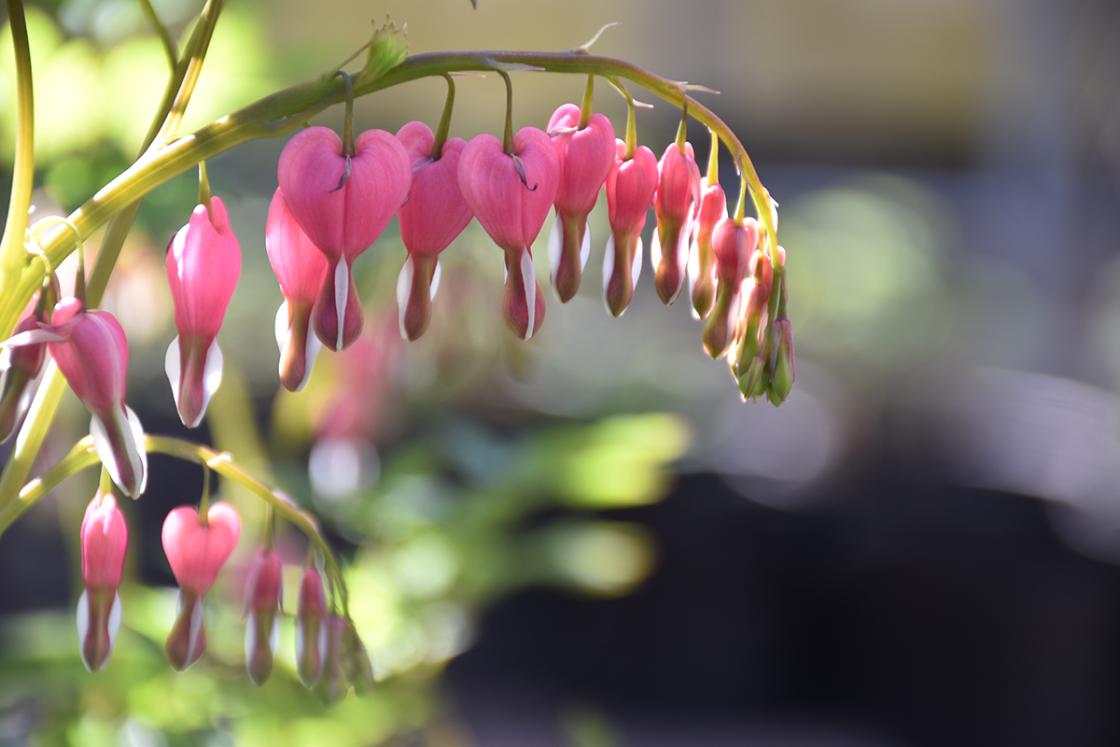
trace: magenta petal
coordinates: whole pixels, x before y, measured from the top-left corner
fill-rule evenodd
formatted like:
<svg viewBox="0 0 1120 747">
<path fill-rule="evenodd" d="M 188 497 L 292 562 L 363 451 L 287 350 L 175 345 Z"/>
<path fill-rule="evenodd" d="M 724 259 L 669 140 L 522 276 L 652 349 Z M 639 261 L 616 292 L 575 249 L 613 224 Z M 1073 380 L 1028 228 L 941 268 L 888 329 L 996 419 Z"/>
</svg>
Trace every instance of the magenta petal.
<svg viewBox="0 0 1120 747">
<path fill-rule="evenodd" d="M 175 323 L 180 335 L 210 338 L 217 336 L 240 275 L 241 257 L 239 243 L 230 226 L 227 212 L 221 199 L 214 195 L 208 208 L 201 204 L 194 208 L 189 223 L 176 233 L 170 244 L 166 260 L 167 276 L 175 307 Z"/>
<path fill-rule="evenodd" d="M 607 117 L 599 113 L 592 114 L 586 127 L 578 129 L 581 113 L 580 108 L 573 104 L 565 104 L 558 108 L 551 117 L 548 126 L 549 132 L 560 131 L 552 137 L 557 152 L 560 177 L 555 203 L 558 213 L 585 221 L 593 207 L 615 159 L 615 137 L 612 125 Z"/>
<path fill-rule="evenodd" d="M 267 255 L 284 297 L 289 303 L 302 302 L 310 306 L 315 300 L 327 271 L 328 261 L 322 252 L 303 231 L 289 209 L 282 191 L 278 188 L 274 193 L 266 220 L 265 241 Z"/>
<path fill-rule="evenodd" d="M 214 583 L 219 572 L 237 544 L 241 529 L 241 523 L 237 511 L 229 503 L 219 502 L 209 506 L 206 525 L 201 523 L 197 509 L 192 506 L 180 506 L 170 511 L 164 522 L 161 535 L 163 547 L 170 566 L 180 587 L 197 595 L 204 595 Z"/>
<path fill-rule="evenodd" d="M 103 310 L 83 311 L 78 299 L 67 299 L 57 304 L 52 317 L 52 328 L 58 331 L 64 324 L 69 331 L 65 340 L 48 343 L 48 350 L 73 391 L 91 412 L 105 414 L 124 404 L 129 353 L 125 333 L 113 315 Z"/>
</svg>

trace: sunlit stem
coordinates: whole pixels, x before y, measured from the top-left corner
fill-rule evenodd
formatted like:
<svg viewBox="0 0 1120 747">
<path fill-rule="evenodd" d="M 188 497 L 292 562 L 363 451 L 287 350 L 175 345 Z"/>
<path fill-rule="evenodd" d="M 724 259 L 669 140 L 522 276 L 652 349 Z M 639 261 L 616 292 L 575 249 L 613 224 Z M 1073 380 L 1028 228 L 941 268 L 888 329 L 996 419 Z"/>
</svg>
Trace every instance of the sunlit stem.
<svg viewBox="0 0 1120 747">
<path fill-rule="evenodd" d="M 160 20 L 154 8 L 149 0 L 140 0 L 142 9 L 159 38 L 169 62 L 170 69 L 174 71 L 177 64 L 177 52 L 176 47 L 167 29 Z"/>
<path fill-rule="evenodd" d="M 734 215 L 734 220 L 737 225 L 742 225 L 745 218 L 745 212 L 746 198 L 748 191 L 748 186 L 745 178 L 742 178 L 738 197 Z"/>
<path fill-rule="evenodd" d="M 625 149 L 623 160 L 631 160 L 637 148 L 636 109 L 634 98 L 626 87 L 618 80 L 614 78 L 607 78 L 611 84 L 625 99 L 627 103 L 627 119 L 624 139 Z"/>
<path fill-rule="evenodd" d="M 442 149 L 448 137 L 455 98 L 455 83 L 450 75 L 444 74 L 447 85 L 447 95 L 439 124 L 436 132 L 431 155 L 433 160 L 439 160 L 442 156 Z"/>
<path fill-rule="evenodd" d="M 711 141 L 706 178 L 706 186 L 710 187 L 719 183 L 719 136 L 715 131 L 710 129 Z M 742 195 L 740 195 L 740 205 L 742 205 Z"/>
<path fill-rule="evenodd" d="M 199 179 L 198 196 L 198 200 L 197 204 L 205 205 L 208 213 L 212 221 L 211 203 L 212 192 L 207 169 L 206 161 L 199 161 L 198 167 Z"/>
<path fill-rule="evenodd" d="M 23 3 L 19 0 L 7 0 L 7 5 L 15 59 L 17 120 L 13 177 L 5 228 L 0 244 L 0 296 L 15 297 L 15 288 L 25 261 L 24 238 L 27 227 L 34 173 L 34 115 L 32 71 L 30 53 Z M 0 337 L 6 337 L 11 328 L 0 324 Z"/>
<path fill-rule="evenodd" d="M 677 132 L 675 139 L 675 144 L 682 154 L 685 152 L 685 148 L 687 141 L 688 99 L 686 98 L 681 109 L 681 117 Z"/>
<path fill-rule="evenodd" d="M 322 557 L 329 579 L 340 587 L 344 609 L 348 602 L 339 564 L 328 543 L 319 530 L 314 519 L 285 497 L 271 489 L 234 462 L 230 454 L 178 438 L 147 435 L 142 446 L 149 453 L 158 453 L 189 462 L 201 463 L 221 477 L 241 485 L 268 505 L 279 516 L 302 532 Z M 24 512 L 68 478 L 101 462 L 95 451 L 92 437 L 87 436 L 79 441 L 64 458 L 38 477 L 24 485 L 18 494 L 19 500 L 12 504 L 0 507 L 0 536 Z"/>
<path fill-rule="evenodd" d="M 581 113 L 578 128 L 583 129 L 588 126 L 593 110 L 594 75 L 588 75 L 587 81 L 581 105 Z"/>
<path fill-rule="evenodd" d="M 110 474 L 106 468 L 102 467 L 99 479 L 98 493 L 102 495 L 109 495 L 113 490 L 113 482 Z"/>
<path fill-rule="evenodd" d="M 496 71 L 503 79 L 506 89 L 506 109 L 503 139 L 503 151 L 509 155 L 513 155 L 514 151 L 512 117 L 513 101 L 513 90 L 511 78 L 507 72 L 500 69 Z"/>
<path fill-rule="evenodd" d="M 208 521 L 208 515 L 210 503 L 211 487 L 211 471 L 204 460 L 200 460 L 202 469 L 203 481 L 198 513 L 200 523 L 205 525 Z"/>
<path fill-rule="evenodd" d="M 150 133 L 146 138 L 147 146 L 154 142 L 163 143 L 175 137 L 202 70 L 202 65 L 219 16 L 223 7 L 223 0 L 208 0 L 202 11 L 182 57 L 178 64 L 174 78 L 179 78 L 179 83 L 165 92 L 164 103 L 159 109 L 167 113 L 162 117 L 158 116 L 159 128 L 154 136 Z"/>
<path fill-rule="evenodd" d="M 353 89 L 353 76 L 341 70 L 336 72 L 336 76 L 341 77 L 345 87 L 345 107 L 343 131 L 343 154 L 348 157 L 353 157 L 355 153 L 355 143 L 353 121 L 353 104 L 354 100 Z"/>
</svg>

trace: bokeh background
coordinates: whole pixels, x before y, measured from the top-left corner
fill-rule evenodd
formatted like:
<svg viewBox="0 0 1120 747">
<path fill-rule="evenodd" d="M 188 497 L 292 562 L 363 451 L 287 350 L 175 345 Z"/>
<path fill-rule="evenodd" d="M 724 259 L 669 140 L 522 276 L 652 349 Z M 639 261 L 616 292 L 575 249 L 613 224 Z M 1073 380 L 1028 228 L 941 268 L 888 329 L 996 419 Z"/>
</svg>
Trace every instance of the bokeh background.
<svg viewBox="0 0 1120 747">
<path fill-rule="evenodd" d="M 149 430 L 209 440 L 275 481 L 317 514 L 348 563 L 356 619 L 382 681 L 376 694 L 328 708 L 298 686 L 291 667 L 292 625 L 285 623 L 278 672 L 259 690 L 241 673 L 240 573 L 264 519 L 252 499 L 222 488 L 242 509 L 248 531 L 210 606 L 211 653 L 187 674 L 172 675 L 161 658 L 175 599 L 157 531 L 168 508 L 197 500 L 201 477 L 193 467 L 154 457 L 148 495 L 127 509 L 132 529 L 124 627 L 109 669 L 93 677 L 80 668 L 71 610 L 79 592 L 76 529 L 96 475 L 73 478 L 0 539 L 0 744 L 642 745 L 1106 745 L 1120 743 L 1120 265 L 1116 238 L 1120 233 L 1120 6 L 1110 0 L 703 0 L 483 0 L 475 12 L 466 0 L 238 0 L 228 3 L 185 125 L 189 130 L 273 90 L 326 72 L 366 40 L 371 20 L 406 20 L 412 51 L 464 48 L 570 49 L 615 20 L 595 49 L 722 92 L 704 99 L 740 134 L 781 210 L 798 355 L 796 391 L 783 407 L 741 403 L 724 366 L 705 359 L 685 302 L 661 308 L 645 271 L 636 302 L 621 321 L 609 318 L 600 299 L 604 205 L 592 217 L 593 254 L 580 296 L 563 307 L 551 296 L 543 332 L 528 345 L 512 340 L 499 317 L 500 255 L 475 224 L 447 254 L 432 329 L 414 345 L 399 342 L 392 288 L 404 255 L 394 227 L 358 262 L 368 332 L 350 354 L 321 359 L 304 394 L 278 393 L 271 320 L 281 299 L 263 252 L 263 225 L 282 140 L 250 142 L 210 163 L 214 191 L 227 201 L 244 254 L 244 273 L 221 336 L 228 370 L 203 431 L 188 435 L 177 422 L 161 362 L 173 333 L 162 251 L 194 203 L 195 176 L 178 177 L 147 198 L 105 302 L 125 323 L 133 349 L 129 399 Z M 139 145 L 167 74 L 161 51 L 133 0 L 65 0 L 28 4 L 36 74 L 38 214 L 67 213 L 125 166 Z M 357 103 L 357 126 L 395 130 L 409 119 L 437 120 L 445 86 L 436 79 L 369 96 Z M 581 96 L 581 78 L 517 74 L 514 125 L 543 125 L 554 107 Z M 452 135 L 500 131 L 504 109 L 499 78 L 461 78 Z M 0 38 L 0 181 L 9 186 L 14 113 L 10 40 Z M 69 397 L 42 462 L 49 465 L 81 434 L 85 416 Z M 639 138 L 660 154 L 677 124 L 671 106 L 640 113 Z M 201 2 L 158 0 L 153 4 L 178 37 Z M 601 85 L 595 103 L 623 128 L 623 101 Z M 737 180 L 725 157 L 723 186 L 734 195 Z M 304 549 L 295 536 L 284 538 L 297 565 Z M 702 163 L 708 134 L 690 130 Z M 337 109 L 315 121 L 339 127 Z"/>
</svg>

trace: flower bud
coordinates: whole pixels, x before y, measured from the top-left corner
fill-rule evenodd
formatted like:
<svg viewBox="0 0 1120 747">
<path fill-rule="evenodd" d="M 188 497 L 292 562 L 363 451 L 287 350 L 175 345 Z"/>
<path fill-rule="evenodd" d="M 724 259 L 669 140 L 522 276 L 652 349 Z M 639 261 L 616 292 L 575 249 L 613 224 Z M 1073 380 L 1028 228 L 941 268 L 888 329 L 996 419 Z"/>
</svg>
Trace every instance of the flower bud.
<svg viewBox="0 0 1120 747">
<path fill-rule="evenodd" d="M 405 124 L 396 135 L 409 155 L 412 165 L 412 180 L 408 198 L 399 211 L 399 220 L 402 240 L 409 254 L 398 280 L 397 293 L 402 338 L 416 340 L 426 330 L 431 314 L 431 304 L 438 286 L 438 255 L 460 235 L 472 218 L 472 212 L 461 192 L 458 179 L 459 164 L 466 142 L 458 137 L 444 141 L 438 158 L 432 157 L 436 138 L 424 122 L 415 121 Z"/>
<path fill-rule="evenodd" d="M 713 232 L 712 247 L 716 283 L 714 303 L 705 322 L 702 338 L 705 350 L 712 358 L 718 358 L 726 352 L 732 340 L 741 299 L 741 291 L 749 262 L 757 244 L 759 234 L 757 222 L 753 219 L 744 219 L 741 223 L 725 216 L 716 226 Z"/>
<path fill-rule="evenodd" d="M 121 607 L 118 589 L 120 585 L 128 536 L 127 525 L 113 495 L 99 493 L 88 504 L 81 527 L 81 553 L 84 590 L 79 600 L 77 612 L 77 626 L 82 659 L 87 669 L 94 672 L 100 670 L 108 661 L 120 625 Z"/>
<path fill-rule="evenodd" d="M 787 318 L 779 318 L 774 321 L 772 336 L 772 352 L 769 369 L 770 378 L 768 395 L 772 404 L 779 405 L 787 398 L 792 388 L 795 378 L 794 346 L 791 321 Z"/>
<path fill-rule="evenodd" d="M 126 385 L 129 351 L 125 333 L 113 315 L 103 310 L 86 310 L 77 298 L 67 298 L 56 305 L 49 325 L 41 324 L 26 335 L 31 342 L 46 341 L 52 358 L 76 395 L 91 413 L 91 432 L 97 453 L 113 480 L 127 496 L 137 497 L 144 491 L 147 477 L 147 457 L 143 447 L 143 429 L 135 413 L 125 405 Z"/>
<path fill-rule="evenodd" d="M 218 573 L 235 547 L 240 534 L 241 525 L 238 513 L 230 504 L 220 502 L 211 504 L 204 523 L 194 506 L 181 506 L 171 511 L 166 518 L 162 530 L 162 544 L 173 573 L 181 589 L 178 613 L 165 647 L 168 658 L 174 668 L 181 671 L 193 664 L 205 651 L 205 633 L 204 610 L 205 595 L 215 581 Z"/>
<path fill-rule="evenodd" d="M 549 254 L 553 284 L 561 301 L 566 303 L 578 291 L 582 270 L 587 260 L 591 241 L 588 218 L 614 162 L 615 154 L 615 138 L 613 128 L 608 118 L 600 113 L 592 113 L 586 125 L 580 126 L 582 115 L 581 108 L 573 104 L 564 104 L 555 111 L 549 121 L 548 128 L 558 157 L 559 182 L 554 204 L 556 213 L 549 245 Z"/>
<path fill-rule="evenodd" d="M 714 301 L 716 276 L 716 258 L 713 243 L 713 233 L 717 224 L 727 217 L 726 195 L 718 182 L 706 187 L 701 196 L 688 267 L 689 271 L 690 293 L 694 317 L 701 319 L 706 319 Z"/>
<path fill-rule="evenodd" d="M 280 557 L 276 552 L 261 549 L 253 560 L 246 588 L 246 603 L 247 617 L 245 641 L 246 668 L 250 678 L 257 685 L 262 684 L 270 675 L 279 632 L 279 614 L 282 590 L 282 565 Z"/>
<path fill-rule="evenodd" d="M 626 144 L 617 139 L 614 164 L 606 179 L 606 190 L 611 236 L 607 243 L 604 258 L 603 277 L 606 305 L 613 316 L 620 317 L 632 301 L 640 273 L 643 247 L 641 235 L 647 220 L 648 211 L 657 188 L 658 174 L 657 161 L 652 151 L 644 146 L 637 147 L 631 158 L 626 158 Z"/>
<path fill-rule="evenodd" d="M 375 677 L 370 659 L 364 644 L 357 632 L 352 620 L 347 620 L 342 645 L 344 668 L 347 677 L 354 687 L 356 694 L 363 695 L 372 691 L 375 685 Z"/>
<path fill-rule="evenodd" d="M 327 626 L 325 622 L 327 607 L 321 574 L 315 566 L 309 566 L 305 571 L 301 581 L 298 605 L 296 635 L 296 654 L 299 677 L 304 686 L 310 688 L 315 686 L 322 677 L 327 645 Z"/>
<path fill-rule="evenodd" d="M 489 134 L 478 135 L 467 144 L 461 157 L 458 176 L 461 192 L 478 220 L 497 245 L 505 251 L 506 280 L 502 311 L 510 327 L 521 338 L 527 340 L 539 329 L 544 317 L 544 302 L 533 271 L 532 248 L 556 195 L 559 178 L 559 166 L 555 150 L 547 134 L 537 128 L 525 127 L 516 134 L 512 153 L 504 153 L 501 141 Z"/>
<path fill-rule="evenodd" d="M 657 232 L 651 248 L 651 259 L 656 272 L 655 285 L 660 299 L 666 304 L 671 304 L 676 298 L 684 284 L 695 216 L 699 207 L 701 178 L 690 142 L 679 146 L 674 142 L 667 147 L 659 163 L 659 179 L 654 205 L 657 222 Z"/>
<path fill-rule="evenodd" d="M 357 137 L 352 154 L 345 153 L 343 143 L 336 133 L 325 127 L 309 127 L 291 139 L 282 152 L 278 167 L 278 181 L 288 206 L 302 229 L 328 259 L 328 269 L 312 314 L 314 328 L 325 346 L 333 350 L 342 349 L 354 341 L 361 329 L 361 310 L 352 278 L 352 262 L 373 244 L 407 197 L 411 180 L 411 166 L 408 154 L 392 134 L 379 130 L 368 130 Z"/>
<path fill-rule="evenodd" d="M 765 356 L 765 338 L 768 321 L 768 305 L 770 298 L 773 280 L 773 269 L 769 254 L 760 247 L 751 256 L 748 270 L 750 275 L 742 284 L 739 318 L 729 356 L 732 370 L 738 379 L 742 376 L 753 358 L 761 354 Z"/>
<path fill-rule="evenodd" d="M 333 704 L 344 698 L 349 688 L 348 667 L 345 649 L 349 621 L 338 615 L 330 614 L 323 621 L 325 640 L 322 674 L 316 688 L 319 695 L 326 703 Z"/>
<path fill-rule="evenodd" d="M 211 397 L 221 383 L 222 357 L 216 338 L 240 275 L 241 257 L 239 243 L 230 226 L 228 214 L 221 199 L 214 195 L 209 203 L 196 205 L 187 225 L 182 227 L 171 240 L 166 259 L 166 269 L 175 309 L 175 324 L 179 334 L 169 345 L 165 358 L 165 370 L 175 397 L 176 407 L 182 423 L 190 428 L 198 427 L 204 415 Z"/>
<path fill-rule="evenodd" d="M 277 187 L 270 204 L 265 231 L 265 245 L 270 264 L 278 281 L 285 300 L 278 310 L 275 321 L 275 334 L 280 351 L 279 376 L 284 387 L 290 391 L 299 391 L 306 384 L 311 372 L 312 365 L 320 349 L 319 339 L 311 332 L 311 317 L 312 309 L 327 273 L 327 259 L 302 230 L 288 207 L 282 191 Z"/>
</svg>

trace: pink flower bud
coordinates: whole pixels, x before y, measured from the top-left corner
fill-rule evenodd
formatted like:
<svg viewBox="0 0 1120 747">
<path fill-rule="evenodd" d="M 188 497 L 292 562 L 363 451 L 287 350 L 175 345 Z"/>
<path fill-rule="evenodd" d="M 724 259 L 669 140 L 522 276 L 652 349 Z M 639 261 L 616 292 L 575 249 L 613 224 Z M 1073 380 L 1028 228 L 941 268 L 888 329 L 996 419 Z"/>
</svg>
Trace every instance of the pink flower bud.
<svg viewBox="0 0 1120 747">
<path fill-rule="evenodd" d="M 415 121 L 405 124 L 396 135 L 410 156 L 412 167 L 412 181 L 407 201 L 400 207 L 399 218 L 402 240 L 409 254 L 398 280 L 397 290 L 401 336 L 414 341 L 425 331 L 430 319 L 432 300 L 438 287 L 438 255 L 460 235 L 472 218 L 472 212 L 461 192 L 458 179 L 459 162 L 467 142 L 458 138 L 449 138 L 443 145 L 438 159 L 432 157 L 435 137 L 424 122 Z"/>
<path fill-rule="evenodd" d="M 467 144 L 461 156 L 458 177 L 461 191 L 471 209 L 491 238 L 505 251 L 506 280 L 502 309 L 507 322 L 516 334 L 528 341 L 539 328 L 544 318 L 544 302 L 533 270 L 532 245 L 541 229 L 556 195 L 559 177 L 559 166 L 555 150 L 547 134 L 536 128 L 527 127 L 520 130 L 515 137 L 512 155 L 503 151 L 501 141 L 489 134 L 478 135 Z"/>
<path fill-rule="evenodd" d="M 246 606 L 248 618 L 246 626 L 245 648 L 247 673 L 254 684 L 262 684 L 271 674 L 279 630 L 279 612 L 282 590 L 282 565 L 280 557 L 276 552 L 260 550 L 253 561 L 246 588 Z"/>
<path fill-rule="evenodd" d="M 615 162 L 606 179 L 606 191 L 612 235 L 607 243 L 603 267 L 604 289 L 607 307 L 615 317 L 621 316 L 632 301 L 640 273 L 643 248 L 641 234 L 646 223 L 649 208 L 656 191 L 658 178 L 657 160 L 652 151 L 644 146 L 638 146 L 630 159 L 625 159 L 626 147 L 623 141 L 617 140 Z"/>
<path fill-rule="evenodd" d="M 549 252 L 553 284 L 562 303 L 570 300 L 578 290 L 582 271 L 588 257 L 591 238 L 587 221 L 615 159 L 615 135 L 608 117 L 598 113 L 592 114 L 587 124 L 580 128 L 581 108 L 573 104 L 564 104 L 555 111 L 548 123 L 548 131 L 552 136 L 558 159 L 560 177 L 555 202 L 557 219 L 554 223 L 549 245 Z"/>
<path fill-rule="evenodd" d="M 651 259 L 656 272 L 655 285 L 660 299 L 667 305 L 673 302 L 683 286 L 693 228 L 693 222 L 699 207 L 701 178 L 690 143 L 685 143 L 683 149 L 672 142 L 666 149 L 659 163 L 659 181 L 654 203 L 658 231 L 651 249 Z"/>
<path fill-rule="evenodd" d="M 143 447 L 143 429 L 134 412 L 125 405 L 126 383 L 129 353 L 126 335 L 111 312 L 100 310 L 85 311 L 77 298 L 67 298 L 55 306 L 51 325 L 43 325 L 27 334 L 29 340 L 47 340 L 50 354 L 74 392 L 92 414 L 91 431 L 97 452 L 113 480 L 125 494 L 135 498 L 144 491 L 147 475 L 147 458 Z"/>
<path fill-rule="evenodd" d="M 197 427 L 204 416 L 211 397 L 221 383 L 222 355 L 216 339 L 240 275 L 241 259 L 239 243 L 230 226 L 228 215 L 221 199 L 214 195 L 209 206 L 200 204 L 195 207 L 188 223 L 175 234 L 170 243 L 166 259 L 166 269 L 175 309 L 175 324 L 179 334 L 169 345 L 165 358 L 165 370 L 173 392 L 180 420 L 189 428 Z"/>
<path fill-rule="evenodd" d="M 322 675 L 327 645 L 327 628 L 325 621 L 327 606 L 321 575 L 314 566 L 309 566 L 305 571 L 301 581 L 297 614 L 296 643 L 297 666 L 300 678 L 305 687 L 312 688 L 319 680 Z"/>
<path fill-rule="evenodd" d="M 715 256 L 712 237 L 717 223 L 727 217 L 726 196 L 721 186 L 716 183 L 706 187 L 702 194 L 694 234 L 689 263 L 690 292 L 694 316 L 699 319 L 706 319 L 714 301 L 715 289 Z"/>
<path fill-rule="evenodd" d="M 327 274 L 327 259 L 306 235 L 290 211 L 279 187 L 274 193 L 266 220 L 265 241 L 267 255 L 285 300 L 278 310 L 275 321 L 276 340 L 280 350 L 279 375 L 282 384 L 290 391 L 298 391 L 303 388 L 311 373 L 311 368 L 320 348 L 319 340 L 310 330 L 312 308 Z"/>
<path fill-rule="evenodd" d="M 230 504 L 219 502 L 211 505 L 207 513 L 206 523 L 201 522 L 197 509 L 192 506 L 181 506 L 172 510 L 165 519 L 162 531 L 162 544 L 173 573 L 181 589 L 178 612 L 165 646 L 169 661 L 176 670 L 183 671 L 200 658 L 206 647 L 206 636 L 204 615 L 205 595 L 216 579 L 218 573 L 236 545 L 241 530 L 239 514 Z"/>
<path fill-rule="evenodd" d="M 748 276 L 742 283 L 739 316 L 729 356 L 732 373 L 740 380 L 740 389 L 745 391 L 743 382 L 750 365 L 758 370 L 757 358 L 762 364 L 762 371 L 752 371 L 752 376 L 762 375 L 764 389 L 769 307 L 774 275 L 770 254 L 760 247 L 754 251 L 749 260 Z M 749 391 L 757 391 L 759 387 L 752 384 Z M 759 395 L 743 393 L 745 397 Z"/>
<path fill-rule="evenodd" d="M 748 264 L 758 242 L 759 233 L 757 221 L 750 217 L 739 224 L 731 218 L 724 217 L 715 227 L 712 238 L 714 266 L 716 282 L 714 303 L 705 322 L 702 338 L 704 349 L 712 358 L 719 358 L 724 354 L 731 343 L 739 310 L 741 289 L 748 269 Z"/>
<path fill-rule="evenodd" d="M 0 348 L 0 443 L 6 441 L 15 431 L 31 403 L 35 381 L 41 369 L 46 353 L 46 346 L 42 342 L 12 348 L 6 347 Z M 37 330 L 38 323 L 34 315 L 28 315 L 16 326 L 15 334 Z"/>
<path fill-rule="evenodd" d="M 77 624 L 81 655 L 85 666 L 91 671 L 98 671 L 106 664 L 110 656 L 120 624 L 121 606 L 118 590 L 121 580 L 124 558 L 128 537 L 127 526 L 112 494 L 98 493 L 87 507 L 81 527 L 81 553 L 84 590 L 79 600 L 77 611 Z"/>
<path fill-rule="evenodd" d="M 326 346 L 333 350 L 343 349 L 356 338 L 361 329 L 361 309 L 353 283 L 351 270 L 354 259 L 373 244 L 407 197 L 411 179 L 411 165 L 406 151 L 392 134 L 379 130 L 367 130 L 356 139 L 353 155 L 345 155 L 342 142 L 335 132 L 325 127 L 309 127 L 293 137 L 284 148 L 279 161 L 278 179 L 289 208 L 306 234 L 328 259 L 328 270 L 313 312 L 314 329 Z"/>
<path fill-rule="evenodd" d="M 319 695 L 326 703 L 333 704 L 344 698 L 349 688 L 346 656 L 344 648 L 348 625 L 348 620 L 338 615 L 331 614 L 327 616 L 323 623 L 325 643 L 321 678 L 316 688 Z"/>
</svg>

